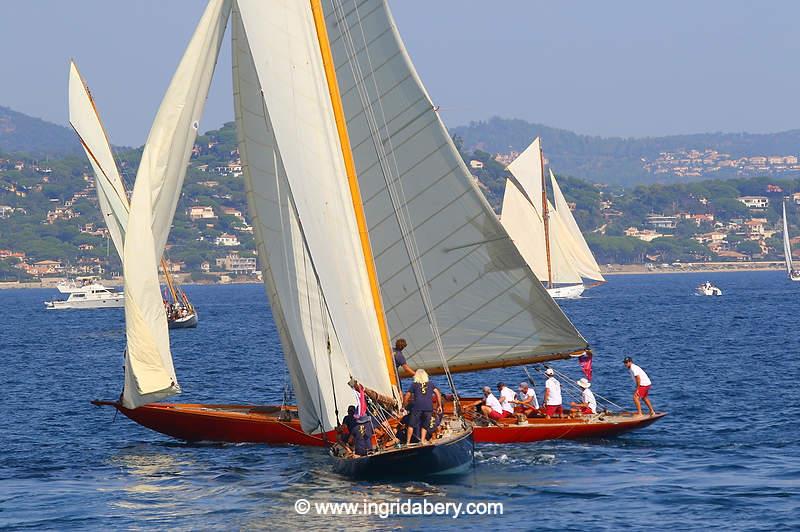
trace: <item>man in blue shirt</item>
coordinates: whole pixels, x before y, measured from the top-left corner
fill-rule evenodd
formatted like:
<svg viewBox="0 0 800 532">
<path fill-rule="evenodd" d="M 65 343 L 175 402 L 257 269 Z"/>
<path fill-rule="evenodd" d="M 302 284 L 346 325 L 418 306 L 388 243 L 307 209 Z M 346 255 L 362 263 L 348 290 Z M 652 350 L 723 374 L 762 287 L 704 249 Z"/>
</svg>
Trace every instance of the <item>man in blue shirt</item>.
<svg viewBox="0 0 800 532">
<path fill-rule="evenodd" d="M 371 420 L 372 421 L 371 417 L 367 415 L 357 418 L 349 439 L 353 446 L 354 453 L 360 456 L 364 456 L 373 450 L 372 437 L 374 433 Z"/>
<path fill-rule="evenodd" d="M 404 370 L 405 374 L 399 374 L 399 377 L 406 377 L 413 376 L 415 372 L 408 364 L 402 350 L 406 348 L 407 344 L 406 339 L 400 338 L 396 340 L 394 351 L 393 349 L 395 366 Z"/>
</svg>

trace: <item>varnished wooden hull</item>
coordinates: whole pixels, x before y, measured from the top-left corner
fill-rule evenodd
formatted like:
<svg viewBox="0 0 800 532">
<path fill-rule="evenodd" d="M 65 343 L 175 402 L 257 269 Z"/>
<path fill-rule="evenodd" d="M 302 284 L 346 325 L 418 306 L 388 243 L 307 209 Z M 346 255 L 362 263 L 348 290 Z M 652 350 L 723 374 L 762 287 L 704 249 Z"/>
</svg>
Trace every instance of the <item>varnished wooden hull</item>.
<svg viewBox="0 0 800 532">
<path fill-rule="evenodd" d="M 303 432 L 294 407 L 289 408 L 290 419 L 280 420 L 281 407 L 277 406 L 154 403 L 134 409 L 128 409 L 116 402 L 93 401 L 99 405 L 111 405 L 133 421 L 145 427 L 180 440 L 285 445 L 325 446 L 336 439 L 335 432 L 331 431 L 323 435 L 309 435 Z M 631 414 L 619 414 L 599 416 L 590 418 L 560 419 L 531 418 L 527 424 L 517 424 L 512 420 L 502 420 L 499 425 L 474 426 L 473 435 L 475 443 L 528 443 L 558 439 L 607 438 L 649 426 L 667 414 L 660 413 L 655 416 L 639 416 Z M 468 414 L 473 400 L 466 399 L 463 403 Z"/>
<path fill-rule="evenodd" d="M 473 453 L 474 447 L 472 430 L 468 429 L 452 439 L 427 445 L 417 445 L 360 457 L 344 458 L 333 456 L 335 472 L 350 478 L 362 480 L 395 479 L 411 478 L 418 479 L 459 475 L 468 472 L 473 464 Z"/>
<path fill-rule="evenodd" d="M 280 420 L 281 407 L 277 406 L 154 403 L 134 409 L 129 409 L 116 402 L 106 401 L 93 401 L 93 404 L 114 406 L 117 410 L 140 425 L 177 439 L 193 442 L 198 441 L 284 445 L 325 446 L 336 439 L 334 430 L 326 434 L 310 435 L 303 432 L 294 407 L 290 408 L 291 417 L 287 420 Z"/>
</svg>

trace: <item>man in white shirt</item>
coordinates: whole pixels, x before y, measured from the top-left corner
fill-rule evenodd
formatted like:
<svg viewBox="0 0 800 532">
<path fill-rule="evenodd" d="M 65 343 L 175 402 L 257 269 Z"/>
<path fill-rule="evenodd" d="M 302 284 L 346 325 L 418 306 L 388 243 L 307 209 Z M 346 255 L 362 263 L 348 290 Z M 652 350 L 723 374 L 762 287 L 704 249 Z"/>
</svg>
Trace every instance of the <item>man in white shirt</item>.
<svg viewBox="0 0 800 532">
<path fill-rule="evenodd" d="M 554 417 L 562 417 L 563 412 L 561 390 L 560 382 L 555 377 L 555 371 L 551 368 L 547 368 L 544 374 L 548 377 L 545 383 L 545 391 L 544 398 L 545 414 L 547 418 Z"/>
<path fill-rule="evenodd" d="M 539 408 L 538 398 L 537 397 L 534 389 L 529 386 L 527 382 L 522 382 L 519 386 L 518 400 L 514 401 L 514 402 L 526 416 L 530 416 L 530 415 L 538 412 Z"/>
<path fill-rule="evenodd" d="M 594 394 L 590 390 L 591 383 L 585 378 L 582 378 L 575 382 L 582 390 L 581 395 L 581 403 L 572 402 L 571 405 L 574 413 L 585 415 L 596 414 L 597 412 L 597 403 Z"/>
<path fill-rule="evenodd" d="M 513 417 L 514 411 L 514 405 L 516 397 L 516 394 L 502 382 L 499 382 L 497 386 L 499 394 L 499 401 L 501 404 L 503 411 L 503 415 L 506 417 Z"/>
<path fill-rule="evenodd" d="M 500 419 L 504 416 L 504 412 L 502 406 L 497 398 L 492 393 L 490 387 L 485 386 L 483 387 L 484 403 L 480 407 L 481 412 L 490 419 L 496 421 Z"/>
<path fill-rule="evenodd" d="M 642 411 L 640 399 L 643 399 L 649 408 L 651 417 L 656 413 L 648 396 L 652 383 L 645 371 L 640 367 L 633 363 L 632 357 L 625 357 L 623 363 L 629 370 L 632 378 L 636 384 L 636 388 L 633 395 L 633 398 L 636 405 L 638 414 L 642 416 Z"/>
</svg>

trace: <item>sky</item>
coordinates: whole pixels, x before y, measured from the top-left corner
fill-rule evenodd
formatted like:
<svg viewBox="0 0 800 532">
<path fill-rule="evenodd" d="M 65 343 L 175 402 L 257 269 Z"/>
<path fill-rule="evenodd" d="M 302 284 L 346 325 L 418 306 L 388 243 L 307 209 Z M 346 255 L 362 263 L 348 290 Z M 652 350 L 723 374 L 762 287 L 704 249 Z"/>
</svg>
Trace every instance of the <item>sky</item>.
<svg viewBox="0 0 800 532">
<path fill-rule="evenodd" d="M 781 0 L 758 2 L 731 0 L 612 1 L 472 0 L 389 0 L 396 20 L 419 74 L 449 127 L 497 115 L 528 120 L 596 136 L 647 136 L 718 131 L 774 132 L 800 127 L 800 34 L 795 27 L 800 17 L 800 2 Z M 4 5 L 0 25 L 0 105 L 61 124 L 67 124 L 67 79 L 69 58 L 74 58 L 91 89 L 114 145 L 142 145 L 166 87 L 205 5 L 205 0 L 28 0 Z M 200 130 L 216 128 L 233 117 L 230 46 L 226 38 Z"/>
</svg>

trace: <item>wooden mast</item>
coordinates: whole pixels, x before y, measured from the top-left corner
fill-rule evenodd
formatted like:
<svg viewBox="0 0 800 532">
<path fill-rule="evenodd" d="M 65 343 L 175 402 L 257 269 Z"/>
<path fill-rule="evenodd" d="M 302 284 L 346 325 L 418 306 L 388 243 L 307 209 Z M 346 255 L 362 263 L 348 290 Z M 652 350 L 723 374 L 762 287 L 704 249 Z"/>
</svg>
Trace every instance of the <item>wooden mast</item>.
<svg viewBox="0 0 800 532">
<path fill-rule="evenodd" d="M 545 240 L 545 246 L 548 275 L 548 283 L 547 288 L 552 288 L 553 284 L 552 279 L 552 269 L 550 248 L 549 227 L 548 198 L 547 200 L 546 183 L 544 170 L 543 153 L 540 139 L 540 159 L 542 182 L 542 205 Z"/>
<path fill-rule="evenodd" d="M 340 93 L 331 49 L 323 12 L 320 0 L 310 0 L 312 12 L 334 116 L 340 143 L 359 235 L 369 281 L 375 314 L 378 322 L 384 353 L 384 357 L 392 385 L 399 390 L 399 381 L 392 351 L 372 252 L 356 170 Z"/>
</svg>

